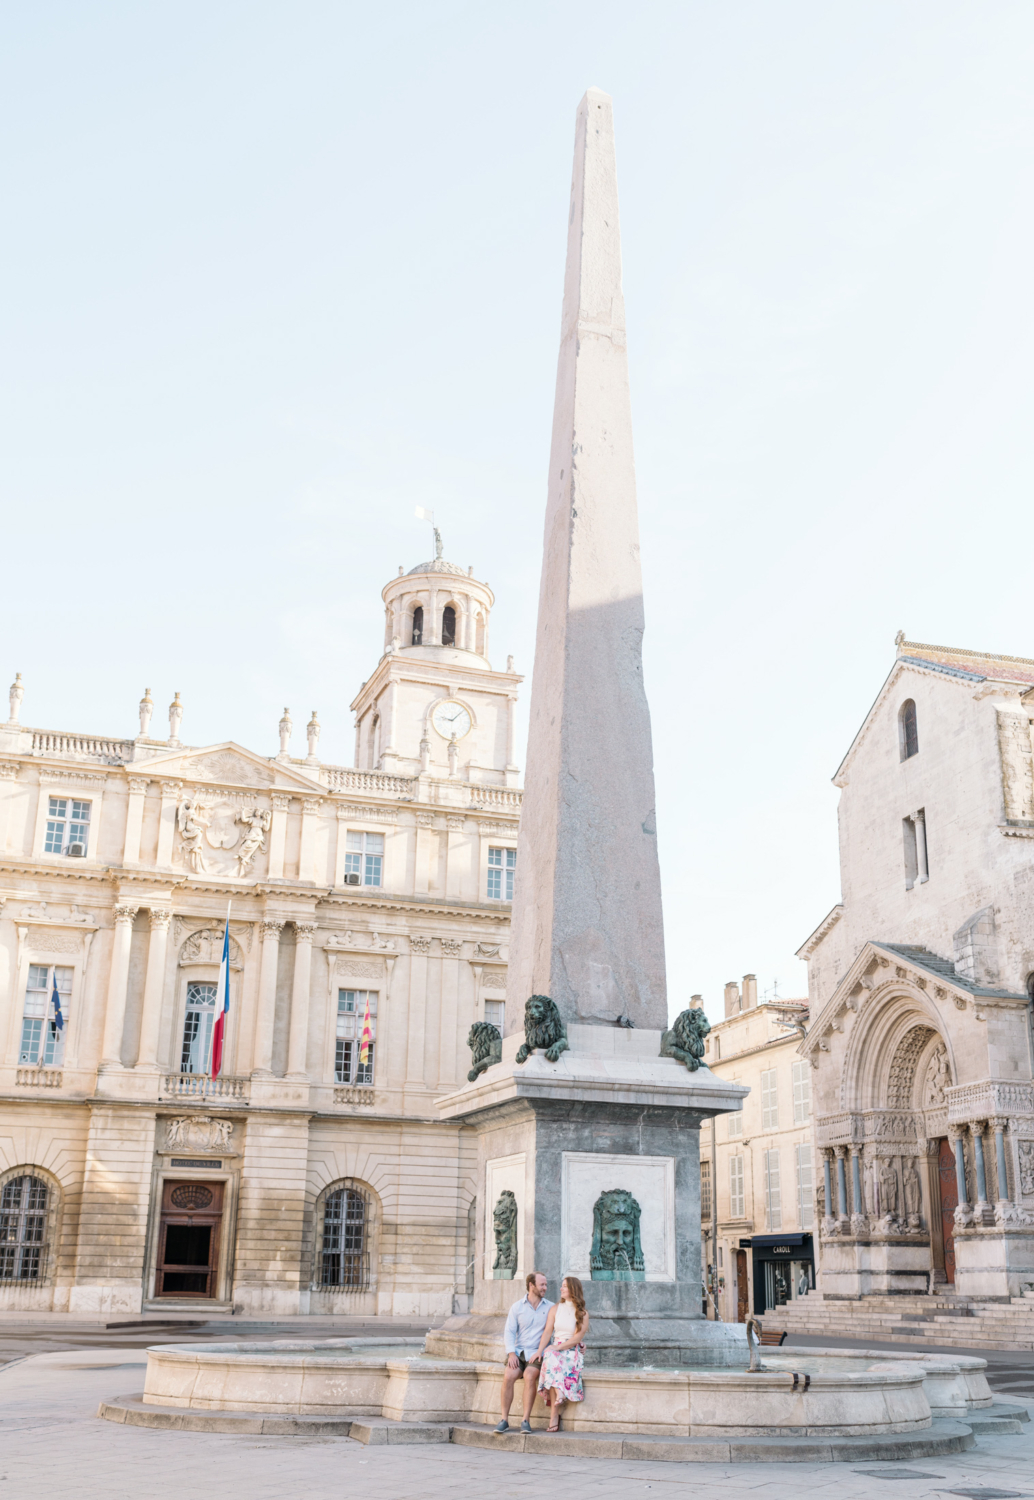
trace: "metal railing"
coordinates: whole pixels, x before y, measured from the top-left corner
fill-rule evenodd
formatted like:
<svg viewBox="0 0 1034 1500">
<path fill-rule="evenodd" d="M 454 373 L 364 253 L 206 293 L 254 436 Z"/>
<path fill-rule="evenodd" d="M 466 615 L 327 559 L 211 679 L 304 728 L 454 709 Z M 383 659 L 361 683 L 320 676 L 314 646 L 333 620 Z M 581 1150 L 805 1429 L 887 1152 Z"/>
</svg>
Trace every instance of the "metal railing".
<svg viewBox="0 0 1034 1500">
<path fill-rule="evenodd" d="M 214 1099 L 247 1101 L 250 1093 L 249 1080 L 240 1077 L 220 1076 L 215 1078 L 200 1074 L 174 1074 L 163 1077 L 163 1094 L 178 1099 Z"/>
</svg>

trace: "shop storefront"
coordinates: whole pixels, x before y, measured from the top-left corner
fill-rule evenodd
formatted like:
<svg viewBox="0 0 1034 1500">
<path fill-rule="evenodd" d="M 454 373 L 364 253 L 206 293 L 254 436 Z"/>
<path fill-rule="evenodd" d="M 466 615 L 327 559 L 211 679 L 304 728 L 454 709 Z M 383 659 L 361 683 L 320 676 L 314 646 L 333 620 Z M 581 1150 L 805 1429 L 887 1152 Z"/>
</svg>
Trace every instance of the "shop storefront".
<svg viewBox="0 0 1034 1500">
<path fill-rule="evenodd" d="M 812 1235 L 808 1233 L 788 1233 L 780 1235 L 758 1235 L 740 1241 L 741 1250 L 751 1250 L 753 1278 L 753 1311 L 760 1316 L 769 1310 L 786 1304 L 805 1294 L 814 1287 L 814 1256 Z"/>
</svg>

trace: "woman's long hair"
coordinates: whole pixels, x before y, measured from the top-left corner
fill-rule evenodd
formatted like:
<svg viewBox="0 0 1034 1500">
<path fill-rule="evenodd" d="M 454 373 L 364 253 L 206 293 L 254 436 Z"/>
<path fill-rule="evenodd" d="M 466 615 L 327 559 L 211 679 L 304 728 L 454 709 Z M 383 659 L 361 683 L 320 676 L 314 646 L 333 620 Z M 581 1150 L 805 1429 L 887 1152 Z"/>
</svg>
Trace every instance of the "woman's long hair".
<svg viewBox="0 0 1034 1500">
<path fill-rule="evenodd" d="M 562 1283 L 566 1282 L 568 1289 L 569 1299 L 575 1307 L 578 1327 L 581 1324 L 586 1312 L 586 1307 L 583 1286 L 579 1279 L 571 1275 L 567 1275 L 562 1278 Z"/>
</svg>

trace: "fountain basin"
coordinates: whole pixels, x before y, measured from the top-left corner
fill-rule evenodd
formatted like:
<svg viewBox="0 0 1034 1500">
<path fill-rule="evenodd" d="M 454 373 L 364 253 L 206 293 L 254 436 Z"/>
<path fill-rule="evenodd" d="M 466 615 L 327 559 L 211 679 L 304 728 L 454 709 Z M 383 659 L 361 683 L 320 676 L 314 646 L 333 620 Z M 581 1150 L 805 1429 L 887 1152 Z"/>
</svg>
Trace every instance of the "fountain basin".
<svg viewBox="0 0 1034 1500">
<path fill-rule="evenodd" d="M 808 1351 L 797 1359 L 788 1351 L 756 1374 L 732 1370 L 669 1368 L 593 1368 L 586 1373 L 584 1402 L 565 1408 L 564 1425 L 567 1432 L 640 1434 L 688 1438 L 733 1436 L 850 1437 L 919 1432 L 931 1426 L 931 1404 L 924 1384 L 958 1372 L 926 1371 L 922 1360 L 848 1359 Z M 149 1348 L 144 1405 L 196 1410 L 279 1413 L 313 1416 L 376 1416 L 407 1423 L 496 1423 L 502 1369 L 497 1361 L 436 1359 L 398 1341 L 327 1340 L 315 1342 L 285 1341 L 267 1344 L 167 1345 Z M 545 1427 L 548 1414 L 539 1398 L 532 1415 L 532 1427 Z M 517 1382 L 513 1419 L 519 1421 L 523 1391 Z"/>
</svg>

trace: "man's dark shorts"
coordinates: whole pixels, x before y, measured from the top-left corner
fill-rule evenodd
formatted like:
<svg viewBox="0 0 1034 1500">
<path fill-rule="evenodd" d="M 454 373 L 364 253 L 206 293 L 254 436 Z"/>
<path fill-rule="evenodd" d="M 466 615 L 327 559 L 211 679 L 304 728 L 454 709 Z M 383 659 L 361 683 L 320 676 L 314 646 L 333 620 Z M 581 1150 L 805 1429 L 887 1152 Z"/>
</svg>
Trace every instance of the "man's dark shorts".
<svg viewBox="0 0 1034 1500">
<path fill-rule="evenodd" d="M 530 1361 L 522 1351 L 516 1351 L 520 1364 L 520 1373 L 523 1376 L 528 1365 L 532 1364 L 534 1368 L 538 1368 L 541 1362 L 536 1355 Z M 509 1356 L 507 1356 L 506 1365 L 508 1365 Z"/>
</svg>

